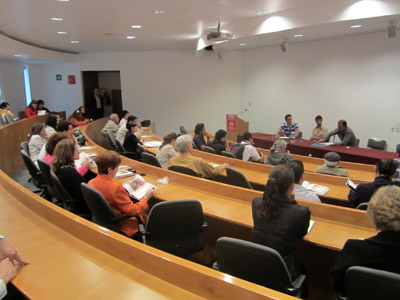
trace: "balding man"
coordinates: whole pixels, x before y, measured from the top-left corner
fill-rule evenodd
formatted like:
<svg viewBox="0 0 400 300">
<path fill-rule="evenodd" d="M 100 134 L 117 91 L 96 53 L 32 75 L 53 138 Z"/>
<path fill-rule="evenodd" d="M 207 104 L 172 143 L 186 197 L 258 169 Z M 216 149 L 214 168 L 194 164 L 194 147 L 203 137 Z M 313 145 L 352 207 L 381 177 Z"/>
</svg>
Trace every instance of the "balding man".
<svg viewBox="0 0 400 300">
<path fill-rule="evenodd" d="M 110 115 L 110 120 L 108 120 L 101 132 L 102 132 L 103 135 L 107 137 L 107 131 L 111 131 L 112 132 L 114 136 L 116 136 L 119 129 L 119 125 L 118 124 L 119 120 L 119 116 L 116 114 L 114 113 Z"/>
<path fill-rule="evenodd" d="M 335 144 L 340 145 L 358 147 L 358 145 L 355 134 L 354 133 L 347 125 L 347 121 L 343 120 L 339 120 L 338 123 L 338 127 L 332 131 L 328 133 L 328 135 L 322 140 L 320 141 L 328 142 L 331 136 L 338 135 L 338 136 L 340 140 L 335 142 Z"/>
</svg>

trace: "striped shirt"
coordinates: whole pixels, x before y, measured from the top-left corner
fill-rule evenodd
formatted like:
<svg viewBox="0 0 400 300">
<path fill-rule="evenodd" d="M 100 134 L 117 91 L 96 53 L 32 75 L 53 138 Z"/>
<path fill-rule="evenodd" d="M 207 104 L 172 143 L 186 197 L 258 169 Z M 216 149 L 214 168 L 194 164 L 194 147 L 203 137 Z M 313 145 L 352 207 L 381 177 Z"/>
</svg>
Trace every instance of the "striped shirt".
<svg viewBox="0 0 400 300">
<path fill-rule="evenodd" d="M 297 123 L 293 122 L 291 126 L 289 127 L 287 123 L 285 121 L 281 126 L 280 128 L 284 133 L 286 137 L 289 137 L 291 133 L 295 133 L 296 130 L 299 130 L 299 127 Z"/>
</svg>

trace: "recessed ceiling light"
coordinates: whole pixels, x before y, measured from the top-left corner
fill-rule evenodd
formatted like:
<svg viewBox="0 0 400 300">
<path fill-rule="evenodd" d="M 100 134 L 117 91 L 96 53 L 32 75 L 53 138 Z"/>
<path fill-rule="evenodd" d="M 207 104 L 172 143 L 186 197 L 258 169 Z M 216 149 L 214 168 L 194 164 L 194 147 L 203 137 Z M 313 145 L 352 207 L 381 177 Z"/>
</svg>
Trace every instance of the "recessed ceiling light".
<svg viewBox="0 0 400 300">
<path fill-rule="evenodd" d="M 52 17 L 51 20 L 54 21 L 61 21 L 64 19 L 57 17 Z"/>
<path fill-rule="evenodd" d="M 130 27 L 134 29 L 138 29 L 142 28 L 142 25 L 136 24 L 138 25 L 133 25 Z"/>
<path fill-rule="evenodd" d="M 303 37 L 303 34 L 294 34 L 293 36 L 294 38 L 298 38 Z"/>
<path fill-rule="evenodd" d="M 58 32 L 57 33 L 57 34 L 62 35 L 66 35 L 67 33 L 68 32 L 60 31 Z"/>
<path fill-rule="evenodd" d="M 164 10 L 158 10 L 154 11 L 154 14 L 158 15 L 159 14 L 164 14 L 167 12 Z"/>
<path fill-rule="evenodd" d="M 22 57 L 22 54 L 15 54 L 12 56 L 17 57 Z"/>
<path fill-rule="evenodd" d="M 215 25 L 209 25 L 208 28 L 211 29 L 215 29 L 219 26 Z"/>
<path fill-rule="evenodd" d="M 244 43 L 241 43 L 238 45 L 242 46 L 246 46 L 248 44 Z"/>
<path fill-rule="evenodd" d="M 360 28 L 363 26 L 360 24 L 354 24 L 356 25 L 351 25 L 350 28 Z"/>
<path fill-rule="evenodd" d="M 194 39 L 199 37 L 196 35 L 189 35 L 188 38 L 190 39 Z"/>
<path fill-rule="evenodd" d="M 257 12 L 255 13 L 259 14 L 259 15 L 268 13 L 268 11 L 266 10 L 257 10 Z"/>
<path fill-rule="evenodd" d="M 125 38 L 130 39 L 135 39 L 137 37 L 133 36 L 128 36 Z"/>
<path fill-rule="evenodd" d="M 71 41 L 70 42 L 70 43 L 75 44 L 79 44 L 79 41 L 75 40 Z"/>
<path fill-rule="evenodd" d="M 70 0 L 56 0 L 59 2 L 70 2 Z"/>
</svg>

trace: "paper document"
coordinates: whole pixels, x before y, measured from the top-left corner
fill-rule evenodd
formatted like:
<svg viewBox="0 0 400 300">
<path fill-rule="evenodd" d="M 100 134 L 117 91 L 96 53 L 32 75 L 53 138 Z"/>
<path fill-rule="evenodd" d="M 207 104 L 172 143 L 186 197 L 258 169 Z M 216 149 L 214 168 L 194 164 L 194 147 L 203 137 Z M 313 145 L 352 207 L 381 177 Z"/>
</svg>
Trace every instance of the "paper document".
<svg viewBox="0 0 400 300">
<path fill-rule="evenodd" d="M 314 220 L 310 220 L 308 229 L 307 233 L 311 233 L 310 232 L 315 223 L 315 221 Z"/>
<path fill-rule="evenodd" d="M 317 184 L 310 184 L 309 182 L 305 181 L 304 181 L 302 185 L 304 187 L 308 190 L 317 194 L 317 195 L 321 195 L 321 196 L 325 194 L 329 191 L 329 189 L 328 187 Z"/>
<path fill-rule="evenodd" d="M 160 147 L 159 146 L 163 143 L 160 141 L 146 141 L 148 142 L 144 142 L 144 146 L 150 148 Z"/>
<path fill-rule="evenodd" d="M 152 184 L 146 182 L 143 178 L 143 177 L 137 174 L 131 179 L 123 185 L 130 195 L 132 197 L 138 200 L 141 200 L 145 195 L 148 190 L 152 189 L 156 189 L 156 187 Z"/>
<path fill-rule="evenodd" d="M 334 143 L 326 142 L 322 142 L 320 143 L 313 143 L 310 145 L 314 146 L 318 146 L 322 147 L 334 145 Z"/>
</svg>

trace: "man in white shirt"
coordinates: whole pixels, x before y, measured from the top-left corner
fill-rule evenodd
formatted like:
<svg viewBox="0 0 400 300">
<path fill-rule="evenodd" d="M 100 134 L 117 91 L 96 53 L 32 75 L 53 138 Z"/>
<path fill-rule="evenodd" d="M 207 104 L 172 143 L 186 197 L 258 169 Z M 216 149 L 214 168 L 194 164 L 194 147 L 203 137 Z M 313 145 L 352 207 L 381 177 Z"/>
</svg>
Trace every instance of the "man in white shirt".
<svg viewBox="0 0 400 300">
<path fill-rule="evenodd" d="M 295 198 L 298 199 L 321 203 L 321 201 L 317 195 L 309 191 L 304 187 L 302 185 L 305 176 L 303 163 L 299 160 L 294 160 L 289 163 L 289 164 L 292 168 L 294 173 L 295 179 L 295 186 L 294 190 Z"/>
<path fill-rule="evenodd" d="M 243 134 L 243 138 L 241 144 L 245 145 L 242 158 L 244 161 L 263 162 L 264 157 L 263 154 L 259 153 L 253 145 L 255 145 L 254 144 L 251 132 L 246 132 Z"/>
</svg>

